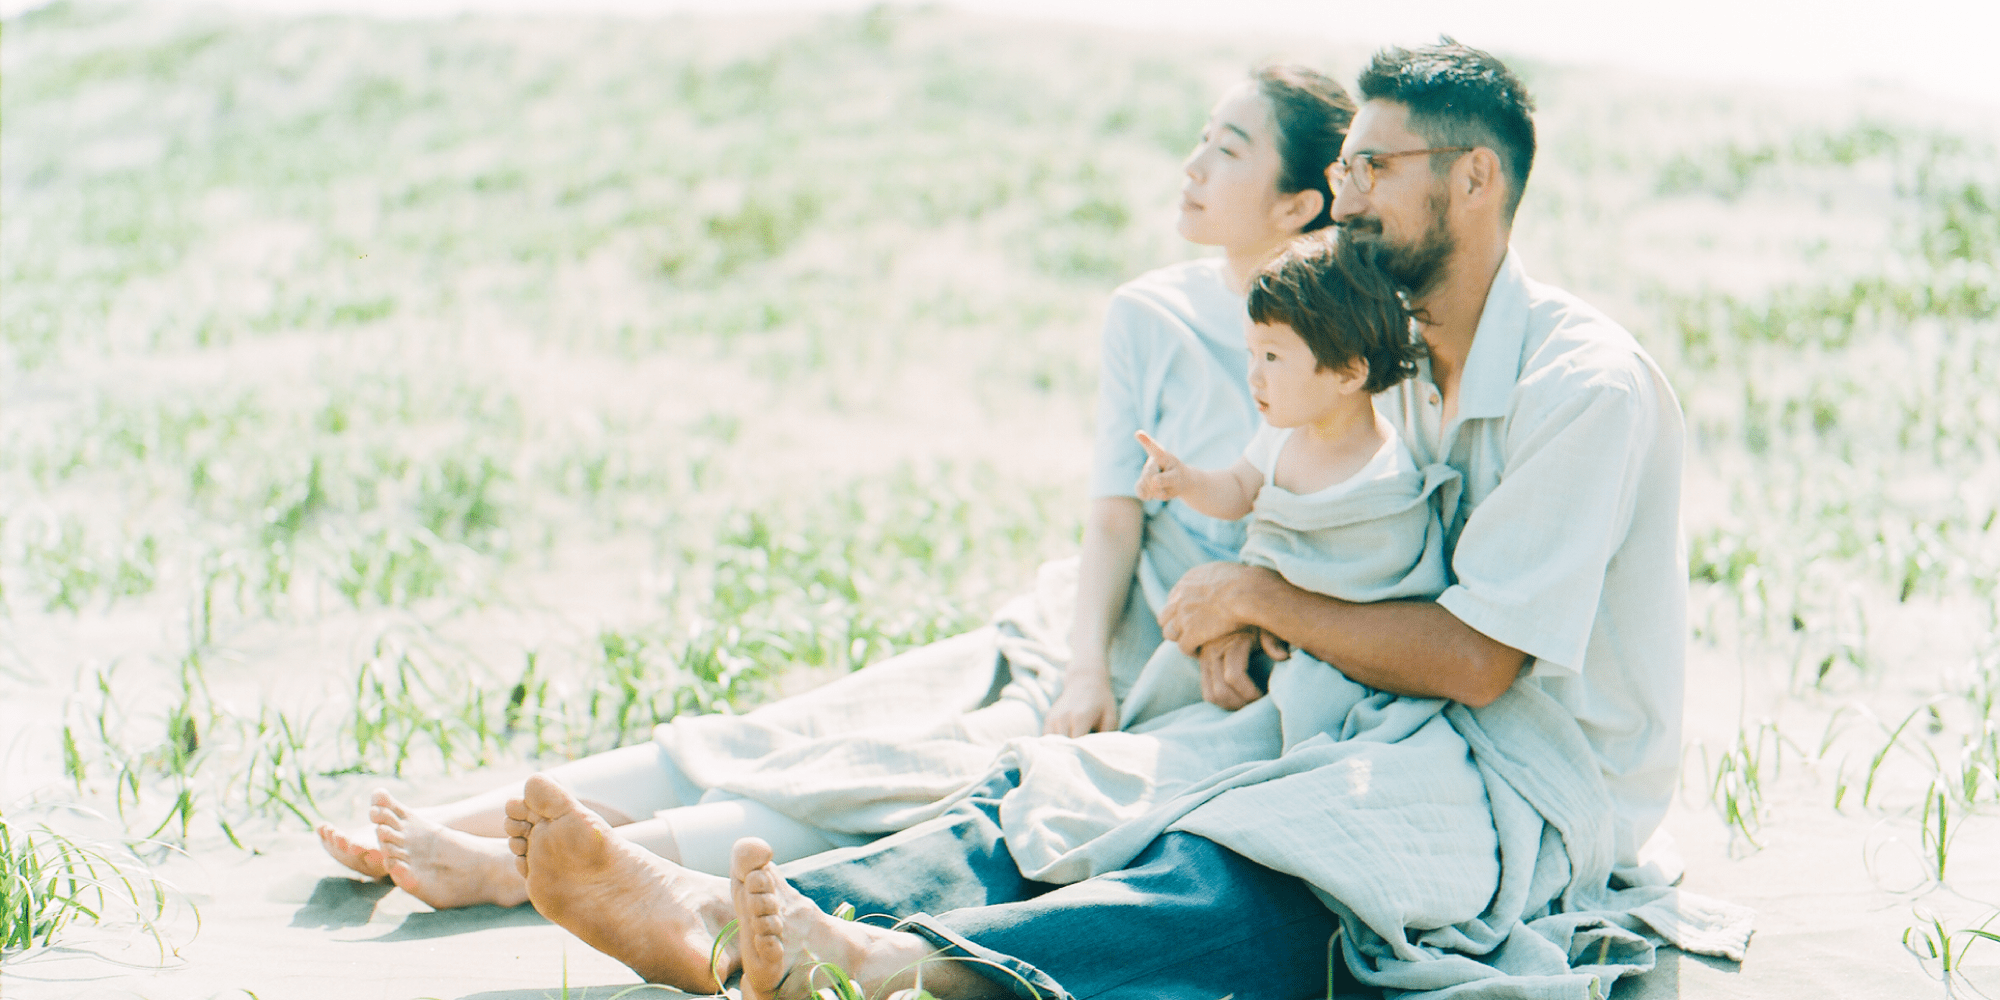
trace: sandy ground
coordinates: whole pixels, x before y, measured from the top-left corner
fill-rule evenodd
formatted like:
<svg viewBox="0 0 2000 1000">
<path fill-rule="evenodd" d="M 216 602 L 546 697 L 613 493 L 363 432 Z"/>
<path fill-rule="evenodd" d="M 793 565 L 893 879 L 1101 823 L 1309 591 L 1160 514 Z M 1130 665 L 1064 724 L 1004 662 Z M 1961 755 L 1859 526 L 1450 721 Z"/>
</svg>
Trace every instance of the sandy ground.
<svg viewBox="0 0 2000 1000">
<path fill-rule="evenodd" d="M 153 940 L 115 929 L 78 931 L 61 947 L 10 962 L 0 973 L 0 997 L 180 1000 L 244 995 L 262 998 L 456 998 L 460 1000 L 535 1000 L 566 995 L 609 997 L 638 983 L 634 975 L 525 907 L 436 912 L 391 886 L 352 878 L 320 852 L 312 835 L 295 831 L 266 837 L 262 854 L 207 850 L 162 867 L 199 910 L 199 926 L 183 911 L 165 923 L 178 952 L 162 967 Z M 1926 997 L 1946 995 L 1942 983 L 1902 947 L 1917 908 L 1938 912 L 1956 927 L 1990 910 L 2000 888 L 2000 818 L 1974 816 L 1962 820 L 1942 888 L 1922 875 L 1917 827 L 1910 818 L 1874 810 L 1832 808 L 1829 770 L 1794 762 L 1770 786 L 1771 817 L 1760 830 L 1761 851 L 1734 840 L 1694 775 L 1666 822 L 1688 864 L 1684 888 L 1754 907 L 1759 919 L 1748 957 L 1741 965 L 1664 949 L 1653 973 L 1616 984 L 1616 1000 L 1686 998 Z M 1732 732 L 1742 703 L 1758 708 L 1756 687 L 1743 684 L 1737 659 L 1697 645 L 1690 664 L 1689 738 L 1710 741 Z M 498 771 L 399 789 L 419 800 L 443 798 L 525 773 Z M 2000 993 L 2000 946 L 1973 947 L 1963 971 L 1967 985 Z M 1880 788 L 1877 802 L 1909 800 L 1909 789 Z"/>
<path fill-rule="evenodd" d="M 342 877 L 305 834 L 263 856 L 222 855 L 168 867 L 201 905 L 201 928 L 172 965 L 158 969 L 152 942 L 106 932 L 81 932 L 68 944 L 0 970 L 0 996 L 21 1000 L 143 997 L 164 1000 L 238 996 L 312 998 L 457 998 L 461 1000 L 537 1000 L 544 997 L 610 996 L 639 982 L 633 974 L 524 907 L 435 912 L 389 885 Z M 1880 833 L 1873 819 L 1802 812 L 1762 853 L 1732 860 L 1720 822 L 1700 807 L 1680 807 L 1668 820 L 1691 864 L 1686 887 L 1753 906 L 1759 911 L 1758 932 L 1742 965 L 1664 950 L 1653 973 L 1617 984 L 1611 995 L 1618 1000 L 1673 998 L 1911 997 L 1943 995 L 1898 943 L 1911 918 L 1905 900 L 1873 883 L 1854 861 Z M 1967 896 L 2000 896 L 2000 871 L 1989 858 L 1968 858 L 1953 887 Z M 1967 976 L 1990 991 L 2000 980 L 2000 949 L 1974 950 Z M 1966 827 L 1964 843 L 1995 843 L 2000 825 L 1988 818 Z"/>
</svg>

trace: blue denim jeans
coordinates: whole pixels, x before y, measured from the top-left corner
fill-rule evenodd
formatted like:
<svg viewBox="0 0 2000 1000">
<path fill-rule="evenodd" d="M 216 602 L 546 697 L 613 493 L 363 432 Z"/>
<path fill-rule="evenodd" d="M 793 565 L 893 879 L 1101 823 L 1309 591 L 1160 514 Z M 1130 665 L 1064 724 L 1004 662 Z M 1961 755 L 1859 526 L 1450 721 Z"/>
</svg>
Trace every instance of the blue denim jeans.
<svg viewBox="0 0 2000 1000">
<path fill-rule="evenodd" d="M 1012 773 L 993 780 L 946 815 L 864 846 L 834 851 L 785 866 L 784 872 L 803 893 L 828 911 L 846 901 L 861 914 L 886 914 L 951 954 L 994 963 L 970 967 L 1021 997 L 1140 1000 L 1288 1000 L 1329 995 L 1329 946 L 1338 923 L 1301 880 L 1259 866 L 1211 842 L 1189 834 L 1169 833 L 1157 839 L 1125 869 L 1064 887 L 1025 880 L 1008 852 L 997 821 L 998 800 L 1017 780 Z"/>
</svg>

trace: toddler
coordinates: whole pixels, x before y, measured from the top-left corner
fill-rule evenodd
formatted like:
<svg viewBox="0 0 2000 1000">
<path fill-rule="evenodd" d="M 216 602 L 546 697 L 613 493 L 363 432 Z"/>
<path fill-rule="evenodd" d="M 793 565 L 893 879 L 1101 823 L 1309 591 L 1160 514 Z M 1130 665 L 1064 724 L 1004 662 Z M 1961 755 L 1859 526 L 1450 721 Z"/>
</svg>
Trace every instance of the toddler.
<svg viewBox="0 0 2000 1000">
<path fill-rule="evenodd" d="M 1210 471 L 1186 465 L 1140 430 L 1136 436 L 1149 455 L 1134 492 L 1144 499 L 1182 501 L 1198 512 L 1221 519 L 1251 517 L 1241 561 L 1274 569 L 1299 586 L 1357 602 L 1434 594 L 1445 586 L 1436 519 L 1425 499 L 1443 483 L 1430 483 L 1372 399 L 1415 372 L 1423 350 L 1396 289 L 1368 251 L 1328 233 L 1300 239 L 1255 275 L 1248 292 L 1249 387 L 1264 422 L 1233 467 Z M 1199 666 L 1167 644 L 1140 678 L 1121 715 L 1126 728 L 1203 697 Z M 1252 656 L 1252 677 L 1263 688 L 1272 667 L 1265 650 L 1283 656 L 1282 642 L 1268 636 Z"/>
</svg>

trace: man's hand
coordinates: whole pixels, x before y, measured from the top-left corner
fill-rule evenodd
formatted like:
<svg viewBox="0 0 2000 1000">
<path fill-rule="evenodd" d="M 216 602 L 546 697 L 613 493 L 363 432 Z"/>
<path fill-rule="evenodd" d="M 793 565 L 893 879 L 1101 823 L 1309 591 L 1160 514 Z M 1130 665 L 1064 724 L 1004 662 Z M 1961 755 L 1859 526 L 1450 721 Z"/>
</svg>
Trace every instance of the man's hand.
<svg viewBox="0 0 2000 1000">
<path fill-rule="evenodd" d="M 1109 732 L 1118 728 L 1118 706 L 1105 670 L 1077 672 L 1073 669 L 1065 678 L 1063 689 L 1049 709 L 1045 719 L 1044 734 L 1076 737 L 1092 732 Z"/>
<path fill-rule="evenodd" d="M 1163 636 L 1176 643 L 1186 655 L 1199 659 L 1201 648 L 1253 625 L 1234 610 L 1241 603 L 1236 599 L 1254 585 L 1275 574 L 1270 570 L 1233 563 L 1210 563 L 1196 567 L 1185 574 L 1171 591 L 1159 618 Z"/>
</svg>

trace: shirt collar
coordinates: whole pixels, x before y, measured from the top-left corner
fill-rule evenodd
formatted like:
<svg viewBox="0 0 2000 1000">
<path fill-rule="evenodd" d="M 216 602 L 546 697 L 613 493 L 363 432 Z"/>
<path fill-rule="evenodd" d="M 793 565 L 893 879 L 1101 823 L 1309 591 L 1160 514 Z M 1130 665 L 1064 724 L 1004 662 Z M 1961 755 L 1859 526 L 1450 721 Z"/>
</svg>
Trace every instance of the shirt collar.
<svg viewBox="0 0 2000 1000">
<path fill-rule="evenodd" d="M 1517 252 L 1510 246 L 1489 290 L 1460 380 L 1457 420 L 1504 417 L 1520 373 L 1522 349 L 1526 337 L 1528 318 L 1528 278 Z"/>
</svg>

